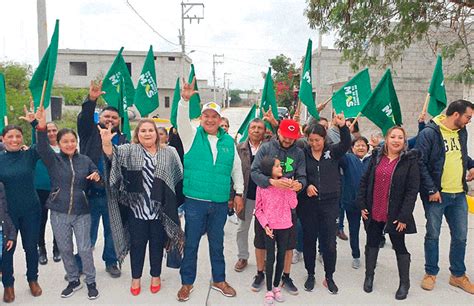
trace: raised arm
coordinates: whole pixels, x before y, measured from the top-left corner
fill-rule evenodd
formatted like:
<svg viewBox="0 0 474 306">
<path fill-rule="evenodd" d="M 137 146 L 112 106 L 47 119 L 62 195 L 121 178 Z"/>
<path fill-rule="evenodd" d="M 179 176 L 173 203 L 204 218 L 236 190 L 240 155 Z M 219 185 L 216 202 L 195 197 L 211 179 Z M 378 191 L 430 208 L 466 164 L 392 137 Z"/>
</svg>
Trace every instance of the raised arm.
<svg viewBox="0 0 474 306">
<path fill-rule="evenodd" d="M 78 114 L 77 123 L 78 133 L 80 138 L 86 138 L 91 135 L 94 128 L 95 130 L 94 112 L 97 104 L 97 100 L 101 95 L 105 93 L 102 89 L 102 80 L 97 83 L 91 80 L 89 91 L 89 93 L 82 106 L 81 112 Z"/>
<path fill-rule="evenodd" d="M 100 126 L 97 126 L 98 129 L 102 140 L 102 147 L 103 151 L 108 158 L 111 159 L 113 154 L 113 148 L 112 139 L 116 134 L 116 132 L 112 134 L 112 127 L 110 124 L 109 127 L 105 128 L 101 128 Z"/>
<path fill-rule="evenodd" d="M 191 83 L 192 84 L 186 83 L 183 78 L 183 88 L 181 91 L 181 99 L 178 104 L 177 116 L 178 132 L 180 136 L 183 146 L 185 155 L 189 151 L 191 147 L 196 133 L 196 129 L 192 126 L 189 117 L 189 101 L 192 96 L 198 92 L 194 90 L 194 86 L 196 81 L 195 77 Z"/>
</svg>

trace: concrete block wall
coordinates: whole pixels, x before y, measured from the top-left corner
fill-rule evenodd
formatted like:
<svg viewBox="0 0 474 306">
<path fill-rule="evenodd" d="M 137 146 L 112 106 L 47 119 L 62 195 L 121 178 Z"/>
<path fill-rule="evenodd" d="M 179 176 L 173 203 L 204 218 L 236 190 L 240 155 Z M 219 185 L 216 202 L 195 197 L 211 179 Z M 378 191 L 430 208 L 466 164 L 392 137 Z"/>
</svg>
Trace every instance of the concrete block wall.
<svg viewBox="0 0 474 306">
<path fill-rule="evenodd" d="M 402 111 L 403 125 L 411 137 L 417 134 L 417 119 L 422 110 L 431 78 L 436 62 L 436 57 L 428 46 L 423 43 L 418 43 L 413 45 L 408 49 L 404 53 L 401 60 L 393 64 L 391 68 L 393 80 Z M 340 82 L 345 82 L 358 73 L 351 70 L 349 63 L 340 61 L 342 55 L 337 49 L 324 49 L 313 52 L 313 89 L 316 93 L 317 99 L 317 103 L 321 103 L 331 96 L 333 91 L 340 89 Z M 445 84 L 447 92 L 448 102 L 463 98 L 464 85 L 446 80 Z M 372 89 L 374 89 L 385 72 L 385 69 L 373 68 L 369 68 Z M 366 119 L 362 117 L 360 124 L 364 135 L 369 136 L 373 133 L 380 130 Z M 446 60 L 442 62 L 445 78 L 458 68 L 459 62 Z M 331 114 L 331 110 L 329 106 L 322 112 L 322 116 L 330 118 Z"/>
</svg>

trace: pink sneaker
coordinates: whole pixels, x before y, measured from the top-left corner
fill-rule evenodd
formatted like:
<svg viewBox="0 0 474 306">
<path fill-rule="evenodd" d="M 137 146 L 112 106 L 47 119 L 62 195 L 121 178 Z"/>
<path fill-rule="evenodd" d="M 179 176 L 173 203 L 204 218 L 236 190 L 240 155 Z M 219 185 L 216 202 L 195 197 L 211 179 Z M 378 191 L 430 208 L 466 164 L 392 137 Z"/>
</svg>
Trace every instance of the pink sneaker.
<svg viewBox="0 0 474 306">
<path fill-rule="evenodd" d="M 272 291 L 268 291 L 265 295 L 264 304 L 264 306 L 273 306 L 274 304 L 274 293 Z"/>
<path fill-rule="evenodd" d="M 282 290 L 278 287 L 274 287 L 273 289 L 274 299 L 278 302 L 284 302 L 285 300 L 285 299 L 282 294 L 281 291 Z"/>
</svg>

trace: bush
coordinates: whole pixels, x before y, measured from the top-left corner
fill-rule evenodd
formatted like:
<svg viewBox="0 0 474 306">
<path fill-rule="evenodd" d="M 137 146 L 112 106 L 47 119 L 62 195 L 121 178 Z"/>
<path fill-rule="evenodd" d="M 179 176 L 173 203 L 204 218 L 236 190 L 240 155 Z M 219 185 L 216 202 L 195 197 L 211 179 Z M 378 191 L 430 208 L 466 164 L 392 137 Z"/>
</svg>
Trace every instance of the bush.
<svg viewBox="0 0 474 306">
<path fill-rule="evenodd" d="M 80 106 L 83 102 L 85 98 L 88 94 L 88 88 L 82 88 L 60 87 L 53 87 L 52 96 L 62 96 L 64 105 L 73 105 Z M 101 98 L 99 98 L 97 103 L 99 107 L 105 106 L 105 101 Z"/>
</svg>

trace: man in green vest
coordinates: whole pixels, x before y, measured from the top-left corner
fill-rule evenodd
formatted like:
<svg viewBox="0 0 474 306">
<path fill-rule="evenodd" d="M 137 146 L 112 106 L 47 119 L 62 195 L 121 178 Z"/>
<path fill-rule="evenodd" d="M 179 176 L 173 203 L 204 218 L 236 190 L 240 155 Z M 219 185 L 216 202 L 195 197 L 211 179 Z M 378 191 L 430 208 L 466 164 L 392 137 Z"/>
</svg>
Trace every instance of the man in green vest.
<svg viewBox="0 0 474 306">
<path fill-rule="evenodd" d="M 225 296 L 232 297 L 236 295 L 235 291 L 225 280 L 225 263 L 223 251 L 224 226 L 227 218 L 228 202 L 230 194 L 231 177 L 236 194 L 234 200 L 236 205 L 243 205 L 242 193 L 244 188 L 241 162 L 233 140 L 220 126 L 221 116 L 221 109 L 219 105 L 213 102 L 207 103 L 202 108 L 199 127 L 194 128 L 189 119 L 189 99 L 198 92 L 194 91 L 195 78 L 190 85 L 185 83 L 181 92 L 181 99 L 178 106 L 177 116 L 178 132 L 182 140 L 184 151 L 184 169 L 183 192 L 186 197 L 184 205 L 185 217 L 185 239 L 184 256 L 180 270 L 182 286 L 177 295 L 178 301 L 187 301 L 193 288 L 193 284 L 196 278 L 197 256 L 201 236 L 207 232 L 212 272 L 212 289 L 219 291 Z"/>
</svg>

